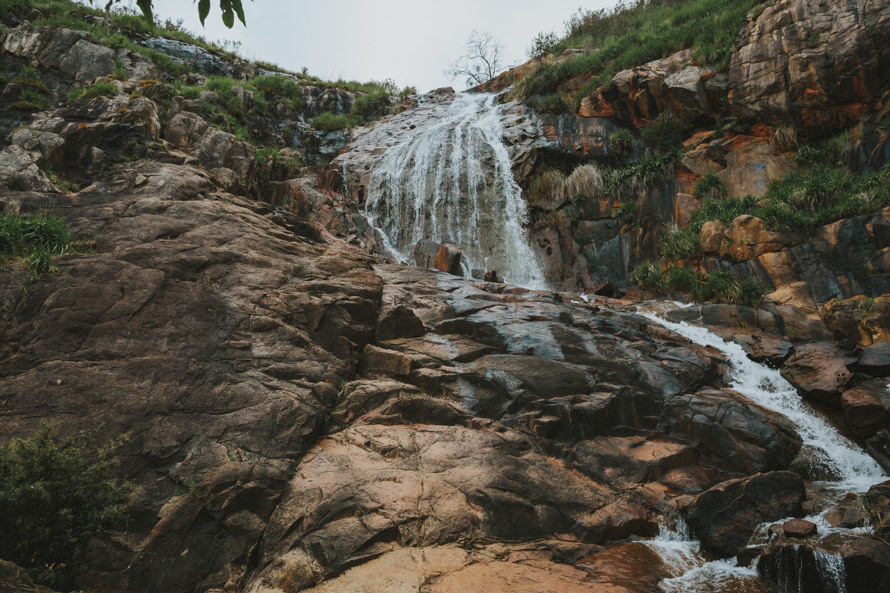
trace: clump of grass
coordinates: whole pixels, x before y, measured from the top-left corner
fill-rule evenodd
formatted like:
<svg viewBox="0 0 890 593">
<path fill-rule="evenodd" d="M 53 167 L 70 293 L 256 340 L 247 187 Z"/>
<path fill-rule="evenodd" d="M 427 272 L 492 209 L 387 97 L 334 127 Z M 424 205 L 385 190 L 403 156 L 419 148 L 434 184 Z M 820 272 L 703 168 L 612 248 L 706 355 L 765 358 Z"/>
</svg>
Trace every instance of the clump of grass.
<svg viewBox="0 0 890 593">
<path fill-rule="evenodd" d="M 682 127 L 670 111 L 665 110 L 657 116 L 657 118 L 641 129 L 640 134 L 641 139 L 645 145 L 657 151 L 672 148 L 678 146 L 681 141 L 681 137 Z"/>
<path fill-rule="evenodd" d="M 623 186 L 630 184 L 632 186 L 642 184 L 647 186 L 656 183 L 674 171 L 676 162 L 681 158 L 683 151 L 678 147 L 665 152 L 654 154 L 636 163 L 608 171 L 605 176 L 607 193 L 620 192 Z"/>
<path fill-rule="evenodd" d="M 566 193 L 566 177 L 562 172 L 556 169 L 549 169 L 534 178 L 530 185 L 527 198 L 529 203 L 538 204 L 560 202 L 565 199 Z"/>
<path fill-rule="evenodd" d="M 766 291 L 756 280 L 746 278 L 740 281 L 736 280 L 727 272 L 718 270 L 709 274 L 698 272 L 682 266 L 673 266 L 665 269 L 661 261 L 655 260 L 647 260 L 635 267 L 630 274 L 631 281 L 655 290 L 690 293 L 694 299 L 701 301 L 712 301 L 751 306 L 759 305 Z"/>
<path fill-rule="evenodd" d="M 22 88 L 20 94 L 19 100 L 9 106 L 12 109 L 26 111 L 37 110 L 45 108 L 47 103 L 45 97 L 37 91 L 31 88 Z"/>
<path fill-rule="evenodd" d="M 565 100 L 559 93 L 552 93 L 532 102 L 532 107 L 541 112 L 546 113 L 558 114 L 567 113 L 571 111 L 570 105 Z"/>
<path fill-rule="evenodd" d="M 44 83 L 40 80 L 37 68 L 29 65 L 24 65 L 19 75 L 14 77 L 11 82 L 13 83 L 32 87 L 44 93 L 48 92 L 48 89 Z"/>
<path fill-rule="evenodd" d="M 40 273 L 55 271 L 51 259 L 53 255 L 67 253 L 71 248 L 71 239 L 64 219 L 58 216 L 45 214 L 33 215 L 4 215 L 0 216 L 0 259 L 4 262 L 24 258 L 25 264 L 36 278 Z"/>
<path fill-rule="evenodd" d="M 279 156 L 279 151 L 280 151 L 278 147 L 263 147 L 257 151 L 256 156 L 256 161 L 258 165 L 263 166 L 267 162 L 271 160 L 273 162 L 277 160 Z"/>
<path fill-rule="evenodd" d="M 662 258 L 673 261 L 697 257 L 701 253 L 700 234 L 687 227 L 681 229 L 676 222 L 672 222 L 667 228 L 662 239 L 660 247 L 660 254 Z"/>
<path fill-rule="evenodd" d="M 613 213 L 613 218 L 620 227 L 627 226 L 635 227 L 639 226 L 639 213 L 635 200 L 628 200 L 615 207 Z"/>
<path fill-rule="evenodd" d="M 328 112 L 324 112 L 313 118 L 310 123 L 313 128 L 326 131 L 341 130 L 349 127 L 349 118 L 345 115 Z"/>
<path fill-rule="evenodd" d="M 596 197 L 601 193 L 605 185 L 603 176 L 600 170 L 594 164 L 584 164 L 575 168 L 565 181 L 565 194 L 576 204 L 581 200 Z"/>
<path fill-rule="evenodd" d="M 118 90 L 117 86 L 113 83 L 107 80 L 99 80 L 89 86 L 85 87 L 75 87 L 68 93 L 67 100 L 71 103 L 84 99 L 92 99 L 100 97 L 113 97 L 117 94 Z"/>
</svg>

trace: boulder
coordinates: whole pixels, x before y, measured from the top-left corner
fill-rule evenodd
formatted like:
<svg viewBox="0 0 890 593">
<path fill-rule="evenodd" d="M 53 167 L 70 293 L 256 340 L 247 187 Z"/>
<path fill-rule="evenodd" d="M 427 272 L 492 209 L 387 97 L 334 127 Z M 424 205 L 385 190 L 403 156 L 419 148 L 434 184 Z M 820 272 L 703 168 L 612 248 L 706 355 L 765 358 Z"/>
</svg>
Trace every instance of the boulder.
<svg viewBox="0 0 890 593">
<path fill-rule="evenodd" d="M 846 299 L 832 299 L 823 306 L 822 316 L 826 324 L 835 334 L 839 338 L 846 339 L 864 348 L 880 342 L 890 341 L 890 295 L 884 295 L 873 298 L 861 295 Z"/>
<path fill-rule="evenodd" d="M 384 310 L 378 318 L 375 333 L 376 340 L 390 340 L 398 338 L 411 338 L 421 336 L 426 332 L 423 323 L 417 316 L 411 308 L 401 305 L 395 307 Z"/>
<path fill-rule="evenodd" d="M 737 262 L 753 259 L 767 253 L 778 251 L 795 243 L 795 237 L 788 234 L 769 231 L 764 230 L 765 223 L 762 219 L 749 215 L 742 215 L 732 221 L 731 229 L 726 233 L 728 240 L 723 243 L 719 250 L 720 255 L 730 258 Z M 701 233 L 703 237 L 705 231 L 704 226 Z"/>
<path fill-rule="evenodd" d="M 734 556 L 738 550 L 746 545 L 755 528 L 759 523 L 802 514 L 801 503 L 807 498 L 803 482 L 799 475 L 791 472 L 780 471 L 759 474 L 719 484 L 699 495 L 686 509 L 686 520 L 693 533 L 700 539 L 703 550 L 721 557 Z"/>
<path fill-rule="evenodd" d="M 433 267 L 444 272 L 455 275 L 461 275 L 461 251 L 456 245 L 449 243 L 445 243 L 439 248 L 433 261 Z"/>
<path fill-rule="evenodd" d="M 890 376 L 890 341 L 881 341 L 864 348 L 860 355 L 856 366 L 859 371 L 875 377 L 885 377 Z"/>
<path fill-rule="evenodd" d="M 818 529 L 816 523 L 801 519 L 795 519 L 793 520 L 785 521 L 782 525 L 782 529 L 785 537 L 790 538 L 806 538 L 816 534 Z"/>
<path fill-rule="evenodd" d="M 726 227 L 721 221 L 707 221 L 702 226 L 700 236 L 700 241 L 702 252 L 706 254 L 718 254 L 726 238 Z"/>
<path fill-rule="evenodd" d="M 169 119 L 164 128 L 164 138 L 173 145 L 183 147 L 191 146 L 200 140 L 206 131 L 209 125 L 205 120 L 196 114 L 186 111 L 182 111 Z"/>
<path fill-rule="evenodd" d="M 884 399 L 888 399 L 886 386 L 881 387 L 867 385 L 846 390 L 841 397 L 841 404 L 846 422 L 860 438 L 867 438 L 873 435 L 882 428 L 890 428 L 890 414 L 878 395 L 879 389 Z"/>
<path fill-rule="evenodd" d="M 832 343 L 814 343 L 799 346 L 781 368 L 781 375 L 796 387 L 804 397 L 836 406 L 840 404 L 839 398 L 853 374 L 847 368 L 848 356 Z"/>
</svg>

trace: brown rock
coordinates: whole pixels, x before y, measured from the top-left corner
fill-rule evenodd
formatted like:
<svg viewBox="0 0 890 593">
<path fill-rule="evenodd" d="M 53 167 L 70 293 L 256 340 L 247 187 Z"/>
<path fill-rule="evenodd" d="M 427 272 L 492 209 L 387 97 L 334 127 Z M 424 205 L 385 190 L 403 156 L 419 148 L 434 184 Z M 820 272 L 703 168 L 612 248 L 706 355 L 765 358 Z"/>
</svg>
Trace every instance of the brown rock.
<svg viewBox="0 0 890 593">
<path fill-rule="evenodd" d="M 441 246 L 438 251 L 433 262 L 433 267 L 444 272 L 455 275 L 461 275 L 461 250 L 455 245 L 447 243 Z"/>
<path fill-rule="evenodd" d="M 798 519 L 793 520 L 785 521 L 782 525 L 784 537 L 795 538 L 805 538 L 817 533 L 817 525 L 809 521 Z"/>
<path fill-rule="evenodd" d="M 375 336 L 376 340 L 390 340 L 400 338 L 410 338 L 422 336 L 425 332 L 424 324 L 417 316 L 412 309 L 400 305 L 383 311 L 377 321 Z"/>
<path fill-rule="evenodd" d="M 704 551 L 723 557 L 735 555 L 738 549 L 746 545 L 756 525 L 763 522 L 801 514 L 801 505 L 806 495 L 804 485 L 799 475 L 791 472 L 771 472 L 721 483 L 698 496 L 687 509 L 687 522 L 692 530 L 700 539 Z"/>
<path fill-rule="evenodd" d="M 726 227 L 721 221 L 707 221 L 702 226 L 700 237 L 701 250 L 706 254 L 714 254 L 719 252 L 726 237 Z"/>
<path fill-rule="evenodd" d="M 822 136 L 858 121 L 869 105 L 875 102 L 887 88 L 890 76 L 884 65 L 890 57 L 890 7 L 884 4 L 827 4 L 818 0 L 787 0 L 766 8 L 755 20 L 750 20 L 740 34 L 738 49 L 733 55 L 730 70 L 730 106 L 740 116 L 777 124 L 793 122 L 798 126 L 817 129 Z"/>
<path fill-rule="evenodd" d="M 890 373 L 890 341 L 881 341 L 864 348 L 860 356 L 857 365 L 857 370 L 876 377 L 887 377 Z"/>
<path fill-rule="evenodd" d="M 874 298 L 866 297 L 861 295 L 848 299 L 833 299 L 826 303 L 822 312 L 823 317 L 827 325 L 839 337 L 845 338 L 857 344 L 861 347 L 867 347 L 879 342 L 890 341 L 890 296 L 884 295 Z"/>
<path fill-rule="evenodd" d="M 367 344 L 363 352 L 363 367 L 366 372 L 380 374 L 395 376 L 406 376 L 410 374 L 412 364 L 410 358 L 398 352 L 384 349 Z"/>
<path fill-rule="evenodd" d="M 778 251 L 795 243 L 795 237 L 788 234 L 768 231 L 764 231 L 765 221 L 750 215 L 742 215 L 733 220 L 731 229 L 728 234 L 728 241 L 724 242 L 720 249 L 720 254 L 729 257 L 738 262 L 756 258 L 766 253 Z"/>
<path fill-rule="evenodd" d="M 890 421 L 887 410 L 881 402 L 868 387 L 858 387 L 844 392 L 841 397 L 841 404 L 846 422 L 855 431 L 858 436 L 867 438 L 882 428 L 887 428 Z"/>
<path fill-rule="evenodd" d="M 183 111 L 169 119 L 164 129 L 164 136 L 167 141 L 176 146 L 184 147 L 193 145 L 202 137 L 209 125 L 203 118 L 191 112 Z"/>
<path fill-rule="evenodd" d="M 765 195 L 771 181 L 782 178 L 797 170 L 797 165 L 792 156 L 779 154 L 775 146 L 766 139 L 749 136 L 741 136 L 735 138 L 728 146 L 724 146 L 726 167 L 718 173 L 726 188 L 728 196 L 741 197 L 748 195 L 759 197 Z"/>
<path fill-rule="evenodd" d="M 782 376 L 796 387 L 806 397 L 834 405 L 838 405 L 840 395 L 853 375 L 847 368 L 847 358 L 836 345 L 828 343 L 815 343 L 799 346 L 781 369 Z"/>
</svg>

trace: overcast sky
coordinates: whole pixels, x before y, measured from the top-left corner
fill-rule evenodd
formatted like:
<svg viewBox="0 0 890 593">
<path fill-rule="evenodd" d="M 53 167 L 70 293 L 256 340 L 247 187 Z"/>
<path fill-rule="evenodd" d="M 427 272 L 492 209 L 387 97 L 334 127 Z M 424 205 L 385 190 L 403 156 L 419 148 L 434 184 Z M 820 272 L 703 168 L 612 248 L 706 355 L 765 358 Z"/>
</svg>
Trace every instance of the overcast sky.
<svg viewBox="0 0 890 593">
<path fill-rule="evenodd" d="M 443 86 L 463 87 L 463 80 L 451 82 L 442 72 L 464 52 L 464 44 L 472 31 L 489 32 L 506 47 L 506 64 L 524 63 L 526 49 L 536 33 L 543 31 L 563 32 L 563 23 L 582 6 L 586 10 L 614 5 L 614 0 L 391 0 L 384 3 L 371 0 L 244 0 L 247 28 L 237 22 L 231 31 L 222 25 L 215 0 L 204 30 L 197 18 L 197 7 L 190 0 L 154 0 L 156 16 L 162 23 L 165 18 L 184 19 L 186 28 L 211 40 L 228 39 L 242 42 L 240 54 L 250 59 L 272 62 L 296 72 L 306 66 L 311 74 L 326 79 L 366 80 L 393 78 L 400 86 L 413 85 L 423 92 Z"/>
</svg>

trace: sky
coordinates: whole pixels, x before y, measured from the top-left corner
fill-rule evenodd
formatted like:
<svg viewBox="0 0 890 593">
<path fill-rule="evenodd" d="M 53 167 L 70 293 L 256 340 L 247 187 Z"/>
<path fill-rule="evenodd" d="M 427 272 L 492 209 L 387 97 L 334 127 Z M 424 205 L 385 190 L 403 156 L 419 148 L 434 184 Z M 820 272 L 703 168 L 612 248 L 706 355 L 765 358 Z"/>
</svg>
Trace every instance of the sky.
<svg viewBox="0 0 890 593">
<path fill-rule="evenodd" d="M 444 86 L 465 87 L 463 80 L 450 81 L 444 73 L 451 63 L 465 53 L 465 43 L 473 30 L 491 33 L 505 48 L 505 66 L 526 62 L 525 52 L 537 32 L 552 32 L 562 36 L 564 22 L 581 7 L 587 10 L 612 6 L 616 0 L 390 0 L 384 3 L 371 0 L 243 0 L 247 28 L 237 21 L 232 31 L 223 27 L 216 1 L 203 29 L 197 17 L 197 6 L 188 0 L 153 0 L 158 21 L 183 19 L 185 28 L 210 40 L 228 39 L 241 42 L 239 53 L 245 58 L 270 62 L 296 72 L 308 67 L 309 74 L 330 80 L 344 79 L 361 81 L 393 79 L 400 87 L 410 85 L 423 92 Z"/>
</svg>

